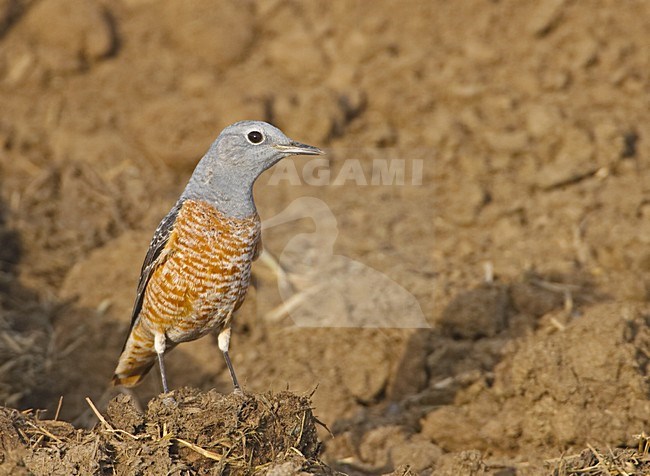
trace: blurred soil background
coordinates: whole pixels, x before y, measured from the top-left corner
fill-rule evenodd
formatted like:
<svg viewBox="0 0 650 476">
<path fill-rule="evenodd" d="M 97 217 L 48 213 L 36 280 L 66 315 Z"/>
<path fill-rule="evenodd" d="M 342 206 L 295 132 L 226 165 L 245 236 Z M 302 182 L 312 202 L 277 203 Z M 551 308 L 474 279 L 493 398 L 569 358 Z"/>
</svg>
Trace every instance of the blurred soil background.
<svg viewBox="0 0 650 476">
<path fill-rule="evenodd" d="M 0 0 L 0 403 L 5 405 L 0 454 L 16 445 L 11 424 L 34 429 L 13 410 L 40 409 L 39 418 L 57 418 L 83 429 L 94 422 L 86 395 L 104 412 L 115 392 L 108 384 L 127 331 L 140 267 L 154 228 L 177 198 L 198 159 L 223 127 L 241 119 L 268 120 L 294 139 L 327 148 L 331 180 L 311 186 L 302 177 L 301 158 L 293 158 L 299 181 L 268 172 L 257 182 L 256 199 L 262 219 L 278 216 L 292 203 L 308 204 L 264 232 L 264 245 L 283 265 L 298 294 L 313 261 L 338 264 L 320 283 L 342 282 L 360 267 L 389 279 L 383 308 L 361 287 L 350 287 L 344 305 L 336 299 L 304 298 L 302 309 L 318 308 L 330 328 L 277 313 L 285 295 L 273 270 L 259 261 L 254 268 L 256 285 L 235 321 L 231 355 L 246 392 L 257 395 L 288 390 L 295 399 L 311 396 L 312 413 L 332 431 L 314 424 L 323 446 L 307 454 L 333 470 L 356 474 L 572 474 L 576 468 L 596 468 L 590 474 L 647 474 L 647 431 L 650 424 L 648 369 L 650 353 L 650 2 L 593 0 L 344 1 Z M 167 359 L 171 386 L 231 393 L 231 383 L 214 337 L 178 347 Z M 372 182 L 373 160 L 405 160 L 405 184 Z M 142 409 L 159 391 L 159 380 L 154 371 L 132 397 Z M 4 462 L 33 468 L 49 467 L 35 457 Z M 301 463 L 281 473 L 259 465 L 267 474 L 290 474 L 316 467 Z M 352 326 L 361 307 L 373 315 L 362 328 Z M 42 431 L 28 446 L 58 443 Z M 406 306 L 421 317 L 412 320 L 399 314 Z M 190 474 L 219 474 L 203 465 Z M 89 472 L 107 470 L 106 461 Z"/>
</svg>

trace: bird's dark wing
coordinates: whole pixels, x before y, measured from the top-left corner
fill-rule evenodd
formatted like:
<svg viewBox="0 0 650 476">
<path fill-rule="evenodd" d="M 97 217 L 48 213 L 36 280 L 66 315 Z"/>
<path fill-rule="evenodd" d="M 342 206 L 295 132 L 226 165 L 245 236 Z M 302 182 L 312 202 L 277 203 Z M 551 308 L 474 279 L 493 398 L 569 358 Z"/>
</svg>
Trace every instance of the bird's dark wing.
<svg viewBox="0 0 650 476">
<path fill-rule="evenodd" d="M 168 242 L 172 232 L 179 212 L 182 207 L 183 202 L 179 201 L 162 220 L 155 231 L 148 250 L 142 267 L 132 314 L 131 323 L 131 328 L 134 327 L 141 311 L 145 292 L 149 281 L 154 271 L 161 263 L 161 256 L 164 249 Z"/>
</svg>

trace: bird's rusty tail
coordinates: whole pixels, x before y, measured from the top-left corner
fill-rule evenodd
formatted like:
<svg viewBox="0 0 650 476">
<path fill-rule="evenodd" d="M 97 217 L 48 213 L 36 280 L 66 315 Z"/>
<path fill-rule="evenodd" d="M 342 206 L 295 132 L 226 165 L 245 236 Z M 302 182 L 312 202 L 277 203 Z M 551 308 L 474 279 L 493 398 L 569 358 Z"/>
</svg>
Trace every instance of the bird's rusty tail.
<svg viewBox="0 0 650 476">
<path fill-rule="evenodd" d="M 136 385 L 143 379 L 153 366 L 158 356 L 155 351 L 153 338 L 138 322 L 136 325 L 132 328 L 112 378 L 113 385 L 118 385 L 128 387 L 132 387 Z"/>
<path fill-rule="evenodd" d="M 132 387 L 138 384 L 145 376 L 149 372 L 152 367 L 154 363 L 155 359 L 152 359 L 149 363 L 130 369 L 126 372 L 122 373 L 115 373 L 112 378 L 113 385 L 117 386 Z"/>
</svg>

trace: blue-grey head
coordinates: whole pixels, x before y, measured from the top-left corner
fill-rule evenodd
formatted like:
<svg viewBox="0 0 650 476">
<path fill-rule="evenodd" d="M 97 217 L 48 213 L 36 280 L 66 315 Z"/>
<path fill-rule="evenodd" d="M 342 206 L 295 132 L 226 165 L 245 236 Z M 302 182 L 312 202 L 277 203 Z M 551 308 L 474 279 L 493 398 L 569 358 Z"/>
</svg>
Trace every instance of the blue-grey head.
<svg viewBox="0 0 650 476">
<path fill-rule="evenodd" d="M 284 158 L 293 155 L 319 155 L 324 153 L 316 147 L 297 142 L 287 137 L 282 131 L 268 123 L 259 121 L 240 121 L 225 128 L 211 146 L 208 151 L 199 162 L 180 200 L 189 198 L 208 201 L 228 215 L 238 217 L 248 216 L 256 211 L 252 196 L 252 187 L 257 178 L 266 170 Z"/>
</svg>

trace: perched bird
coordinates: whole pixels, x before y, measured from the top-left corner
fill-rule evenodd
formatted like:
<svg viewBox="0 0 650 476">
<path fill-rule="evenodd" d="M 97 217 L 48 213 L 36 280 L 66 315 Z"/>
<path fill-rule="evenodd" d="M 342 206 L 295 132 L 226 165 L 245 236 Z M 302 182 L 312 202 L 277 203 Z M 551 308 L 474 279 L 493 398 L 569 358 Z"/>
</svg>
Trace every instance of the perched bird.
<svg viewBox="0 0 650 476">
<path fill-rule="evenodd" d="M 163 358 L 165 352 L 180 343 L 197 339 L 214 330 L 218 331 L 218 345 L 223 354 L 236 391 L 240 389 L 228 352 L 233 314 L 242 304 L 250 281 L 251 265 L 261 252 L 261 226 L 253 198 L 253 184 L 261 174 L 283 158 L 293 155 L 318 155 L 323 153 L 320 149 L 293 141 L 272 125 L 256 121 L 241 121 L 226 127 L 199 162 L 180 198 L 156 229 L 143 263 L 134 306 L 130 330 L 112 380 L 114 384 L 130 387 L 140 382 L 158 359 L 164 393 L 169 392 Z"/>
</svg>

